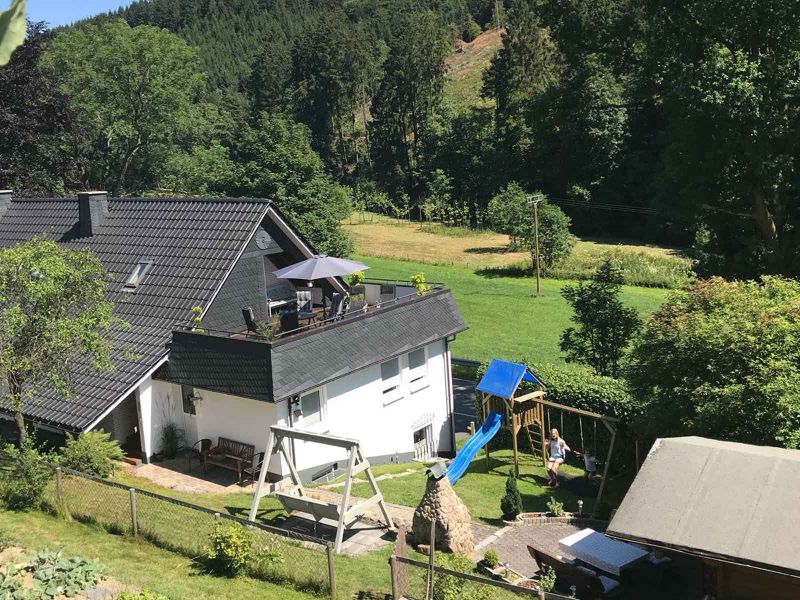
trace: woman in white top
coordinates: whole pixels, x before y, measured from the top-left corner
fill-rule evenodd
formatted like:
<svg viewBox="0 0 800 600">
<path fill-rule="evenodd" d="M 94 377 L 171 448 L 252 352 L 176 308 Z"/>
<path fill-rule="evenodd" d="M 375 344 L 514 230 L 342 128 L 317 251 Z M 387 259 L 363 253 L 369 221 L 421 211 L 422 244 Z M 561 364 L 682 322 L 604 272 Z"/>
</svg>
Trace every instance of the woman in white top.
<svg viewBox="0 0 800 600">
<path fill-rule="evenodd" d="M 548 482 L 548 487 L 558 487 L 558 471 L 559 467 L 564 461 L 566 457 L 566 452 L 571 451 L 566 442 L 561 438 L 557 429 L 553 428 L 551 431 L 551 436 L 548 443 L 549 459 L 547 464 Z"/>
</svg>

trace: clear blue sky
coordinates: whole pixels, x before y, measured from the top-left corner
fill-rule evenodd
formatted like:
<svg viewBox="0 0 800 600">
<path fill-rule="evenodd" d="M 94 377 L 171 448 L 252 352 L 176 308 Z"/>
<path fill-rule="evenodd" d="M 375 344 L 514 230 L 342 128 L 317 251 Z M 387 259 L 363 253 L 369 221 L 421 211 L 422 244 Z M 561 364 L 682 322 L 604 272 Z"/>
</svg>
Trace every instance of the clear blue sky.
<svg viewBox="0 0 800 600">
<path fill-rule="evenodd" d="M 131 3 L 132 0 L 28 0 L 27 5 L 28 18 L 32 21 L 47 21 L 51 27 L 68 24 L 86 17 L 111 10 Z M 0 7 L 4 8 L 10 4 L 9 0 L 0 0 Z"/>
</svg>

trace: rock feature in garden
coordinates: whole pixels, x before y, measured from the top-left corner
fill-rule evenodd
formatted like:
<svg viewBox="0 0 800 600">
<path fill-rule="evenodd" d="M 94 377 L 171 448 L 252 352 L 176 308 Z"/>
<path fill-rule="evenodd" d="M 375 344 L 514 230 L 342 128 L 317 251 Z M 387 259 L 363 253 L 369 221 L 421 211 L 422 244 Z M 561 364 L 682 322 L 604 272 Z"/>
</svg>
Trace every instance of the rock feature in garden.
<svg viewBox="0 0 800 600">
<path fill-rule="evenodd" d="M 467 507 L 457 495 L 446 476 L 437 480 L 433 476 L 428 479 L 425 492 L 414 513 L 412 528 L 412 539 L 415 546 L 428 545 L 432 520 L 436 519 L 435 545 L 437 549 L 468 555 L 474 551 L 474 538 L 471 525 L 471 519 Z"/>
</svg>

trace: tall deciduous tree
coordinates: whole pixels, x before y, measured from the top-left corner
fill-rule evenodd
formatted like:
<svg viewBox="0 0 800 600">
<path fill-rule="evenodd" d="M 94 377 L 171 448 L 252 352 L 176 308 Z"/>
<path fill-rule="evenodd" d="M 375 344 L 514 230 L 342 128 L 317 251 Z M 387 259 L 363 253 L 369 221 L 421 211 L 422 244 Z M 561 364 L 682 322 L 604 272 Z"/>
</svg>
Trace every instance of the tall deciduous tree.
<svg viewBox="0 0 800 600">
<path fill-rule="evenodd" d="M 730 0 L 692 0 L 678 3 L 646 2 L 652 29 L 651 57 L 660 80 L 669 127 L 669 144 L 665 158 L 666 173 L 675 184 L 679 198 L 690 216 L 702 218 L 705 226 L 700 257 L 708 270 L 748 277 L 763 271 L 797 276 L 800 272 L 800 179 L 797 172 L 800 159 L 800 72 L 797 65 L 800 54 L 800 6 L 793 2 L 768 1 L 746 5 Z"/>
<path fill-rule="evenodd" d="M 572 319 L 578 326 L 569 328 L 561 334 L 561 350 L 566 353 L 567 361 L 581 362 L 589 365 L 600 375 L 616 377 L 620 374 L 621 361 L 631 340 L 642 324 L 635 309 L 623 305 L 619 298 L 619 294 L 623 279 L 622 271 L 610 261 L 605 261 L 598 269 L 591 282 L 587 284 L 580 282 L 575 286 L 567 286 L 562 289 L 562 295 L 575 312 Z"/>
<path fill-rule="evenodd" d="M 50 38 L 42 23 L 31 23 L 26 40 L 13 54 L 9 63 L 0 70 L 0 183 L 21 196 L 46 196 L 63 195 L 67 190 L 78 186 L 82 165 L 79 149 L 82 136 L 74 110 L 70 107 L 69 98 L 58 89 L 57 82 L 52 74 L 40 68 L 38 63 Z"/>
<path fill-rule="evenodd" d="M 10 59 L 11 55 L 17 47 L 23 43 L 26 31 L 26 20 L 25 16 L 26 0 L 12 0 L 11 8 L 0 12 L 0 66 L 7 64 Z"/>
<path fill-rule="evenodd" d="M 157 28 L 143 25 L 133 28 L 123 21 L 117 20 L 96 25 L 88 24 L 61 32 L 53 41 L 51 49 L 44 57 L 44 65 L 55 73 L 73 105 L 79 110 L 94 136 L 88 155 L 92 166 L 86 184 L 111 189 L 117 194 L 125 190 L 137 190 L 144 182 L 145 174 L 137 171 L 135 165 L 137 160 L 145 161 L 147 153 L 160 144 L 170 146 L 181 136 L 189 132 L 196 133 L 205 127 L 205 116 L 200 105 L 205 93 L 205 76 L 201 70 L 197 52 L 178 36 Z"/>
<path fill-rule="evenodd" d="M 431 11 L 418 12 L 407 9 L 398 14 L 393 35 L 389 42 L 389 53 L 384 65 L 383 77 L 372 103 L 372 149 L 377 174 L 391 191 L 397 194 L 405 192 L 415 201 L 425 192 L 419 174 L 423 170 L 420 165 L 422 141 L 430 124 L 432 116 L 441 103 L 445 65 L 444 61 L 450 49 L 448 31 Z"/>
<path fill-rule="evenodd" d="M 337 184 L 326 174 L 323 162 L 311 147 L 309 129 L 284 115 L 272 115 L 264 112 L 255 127 L 244 129 L 233 157 L 236 168 L 231 188 L 235 195 L 269 198 L 275 200 L 280 208 L 320 252 L 340 256 L 346 255 L 351 249 L 350 241 L 340 228 L 340 221 L 350 213 L 352 200 L 348 190 Z"/>
<path fill-rule="evenodd" d="M 118 323 L 112 314 L 113 304 L 105 300 L 106 276 L 98 260 L 88 251 L 69 250 L 51 241 L 35 238 L 17 246 L 0 250 L 0 372 L 5 384 L 4 405 L 14 413 L 21 440 L 25 438 L 24 408 L 36 393 L 46 386 L 67 397 L 71 396 L 70 371 L 77 361 L 89 361 L 94 368 L 110 370 L 108 329 Z"/>
</svg>

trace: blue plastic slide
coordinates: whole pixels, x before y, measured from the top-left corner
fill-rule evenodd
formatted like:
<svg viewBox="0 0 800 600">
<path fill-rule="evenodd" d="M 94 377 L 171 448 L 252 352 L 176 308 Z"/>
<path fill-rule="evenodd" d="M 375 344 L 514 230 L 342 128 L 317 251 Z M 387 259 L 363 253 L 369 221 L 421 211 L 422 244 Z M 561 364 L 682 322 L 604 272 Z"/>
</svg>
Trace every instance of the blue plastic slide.
<svg viewBox="0 0 800 600">
<path fill-rule="evenodd" d="M 500 429 L 502 422 L 502 415 L 494 412 L 490 412 L 480 429 L 466 443 L 457 454 L 448 467 L 445 473 L 451 484 L 455 484 L 458 480 L 466 471 L 469 465 L 480 449 L 490 441 Z"/>
</svg>

